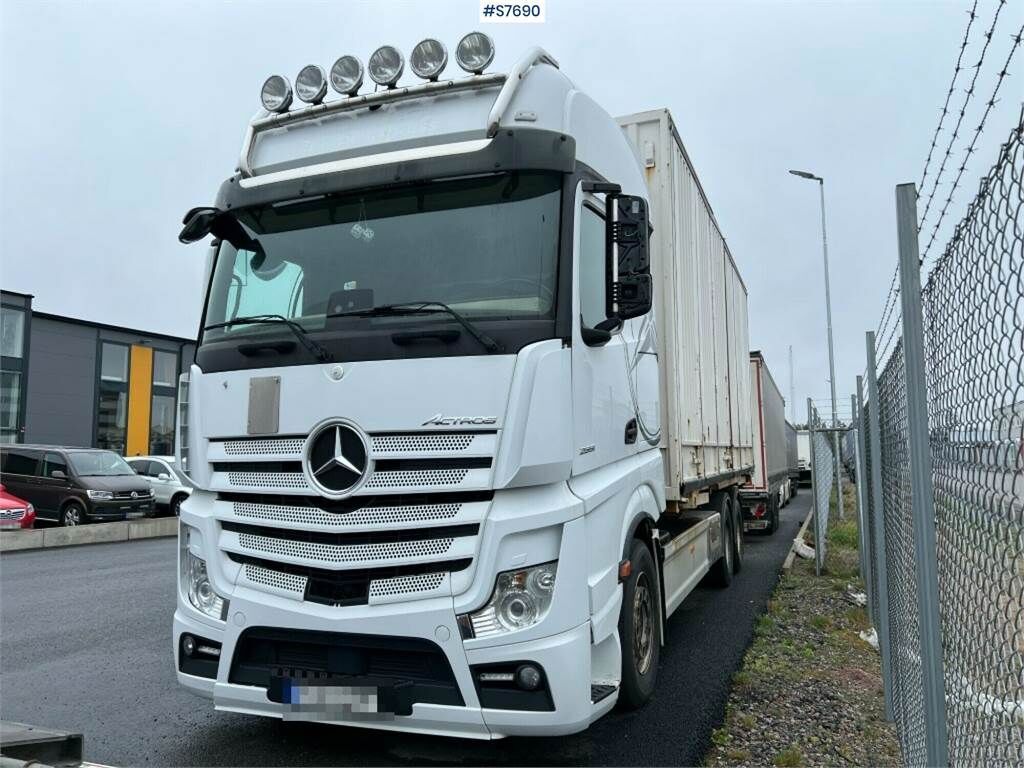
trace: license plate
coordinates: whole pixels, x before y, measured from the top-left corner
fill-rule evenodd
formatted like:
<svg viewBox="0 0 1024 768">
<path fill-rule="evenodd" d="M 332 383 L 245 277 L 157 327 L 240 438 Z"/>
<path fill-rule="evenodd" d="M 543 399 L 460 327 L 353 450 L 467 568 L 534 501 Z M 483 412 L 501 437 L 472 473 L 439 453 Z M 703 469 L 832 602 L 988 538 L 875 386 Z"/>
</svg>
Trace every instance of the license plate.
<svg viewBox="0 0 1024 768">
<path fill-rule="evenodd" d="M 371 686 L 319 685 L 298 684 L 285 682 L 282 688 L 284 711 L 283 716 L 285 720 L 302 720 L 343 721 L 376 720 L 390 718 L 392 714 L 381 710 L 380 692 L 378 688 Z"/>
<path fill-rule="evenodd" d="M 767 520 L 755 520 L 753 521 L 745 521 L 745 530 L 760 530 L 767 529 L 769 524 Z"/>
</svg>

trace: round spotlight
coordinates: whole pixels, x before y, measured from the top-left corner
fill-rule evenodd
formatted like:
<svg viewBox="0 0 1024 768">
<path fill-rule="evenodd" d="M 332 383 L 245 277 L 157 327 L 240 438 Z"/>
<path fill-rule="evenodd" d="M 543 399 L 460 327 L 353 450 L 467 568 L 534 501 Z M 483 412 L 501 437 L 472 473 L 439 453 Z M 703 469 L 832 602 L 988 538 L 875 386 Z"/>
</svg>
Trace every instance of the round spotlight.
<svg viewBox="0 0 1024 768">
<path fill-rule="evenodd" d="M 195 639 L 191 635 L 187 634 L 182 637 L 182 650 L 186 656 L 191 657 L 195 653 L 196 647 Z"/>
<path fill-rule="evenodd" d="M 401 53 L 395 47 L 386 45 L 375 50 L 368 60 L 367 68 L 371 78 L 375 83 L 389 87 L 394 87 L 404 70 L 404 59 Z"/>
<path fill-rule="evenodd" d="M 304 102 L 312 104 L 320 103 L 326 94 L 327 88 L 327 81 L 325 72 L 320 66 L 311 64 L 302 68 L 296 77 L 295 90 L 297 97 Z"/>
<path fill-rule="evenodd" d="M 440 41 L 428 38 L 417 44 L 410 55 L 410 66 L 416 75 L 427 80 L 436 81 L 447 64 L 448 57 L 446 48 Z"/>
<path fill-rule="evenodd" d="M 334 90 L 341 94 L 352 96 L 357 93 L 363 82 L 363 67 L 358 58 L 350 55 L 343 55 L 333 65 L 330 72 L 330 81 Z"/>
<path fill-rule="evenodd" d="M 492 63 L 494 56 L 494 44 L 489 36 L 481 32 L 471 32 L 462 38 L 458 44 L 456 51 L 456 58 L 460 67 L 471 74 L 480 74 Z"/>
<path fill-rule="evenodd" d="M 287 111 L 292 101 L 292 88 L 287 78 L 279 75 L 273 75 L 264 82 L 261 91 L 261 101 L 264 108 L 270 112 L 283 112 Z"/>
<path fill-rule="evenodd" d="M 542 676 L 540 670 L 536 667 L 530 664 L 519 666 L 515 674 L 517 685 L 522 689 L 528 691 L 533 691 L 538 689 L 542 682 Z"/>
</svg>

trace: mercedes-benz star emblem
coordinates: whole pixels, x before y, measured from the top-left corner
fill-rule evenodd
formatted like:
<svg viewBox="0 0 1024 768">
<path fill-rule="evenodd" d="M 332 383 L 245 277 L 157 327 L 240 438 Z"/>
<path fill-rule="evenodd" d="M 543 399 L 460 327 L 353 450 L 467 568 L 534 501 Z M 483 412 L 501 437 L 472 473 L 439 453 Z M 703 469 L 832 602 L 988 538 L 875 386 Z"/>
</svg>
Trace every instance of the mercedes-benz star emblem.
<svg viewBox="0 0 1024 768">
<path fill-rule="evenodd" d="M 134 491 L 132 491 L 131 494 L 131 498 L 136 499 L 134 498 L 138 498 L 138 492 Z"/>
<path fill-rule="evenodd" d="M 308 480 L 324 495 L 335 497 L 343 496 L 355 490 L 367 473 L 368 465 L 367 445 L 363 436 L 355 427 L 343 422 L 332 422 L 322 425 L 311 434 L 306 443 L 305 468 Z"/>
</svg>

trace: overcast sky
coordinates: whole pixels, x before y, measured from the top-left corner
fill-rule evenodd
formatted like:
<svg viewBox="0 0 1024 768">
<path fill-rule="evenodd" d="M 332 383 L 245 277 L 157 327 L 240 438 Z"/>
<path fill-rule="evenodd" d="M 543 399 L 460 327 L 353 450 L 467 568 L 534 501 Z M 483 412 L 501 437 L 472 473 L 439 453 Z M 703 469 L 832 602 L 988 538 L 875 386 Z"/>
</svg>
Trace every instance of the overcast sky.
<svg viewBox="0 0 1024 768">
<path fill-rule="evenodd" d="M 795 351 L 797 420 L 806 418 L 805 397 L 827 398 L 829 390 L 817 185 L 788 175 L 788 168 L 808 169 L 826 178 L 834 330 L 840 399 L 847 404 L 855 376 L 864 370 L 864 331 L 878 324 L 896 257 L 894 185 L 919 180 L 973 0 L 917 2 L 613 2 L 548 0 L 546 24 L 479 25 L 477 0 L 405 2 L 51 2 L 4 0 L 0 4 L 0 281 L 5 288 L 34 294 L 37 310 L 194 338 L 201 308 L 203 247 L 177 244 L 182 213 L 193 205 L 211 203 L 219 183 L 234 170 L 246 122 L 257 109 L 259 85 L 273 71 L 290 77 L 311 61 L 327 68 L 342 53 L 368 54 L 383 42 L 408 50 L 425 35 L 439 37 L 451 49 L 464 32 L 481 27 L 497 41 L 496 71 L 507 68 L 530 43 L 549 49 L 575 83 L 615 115 L 662 107 L 671 109 L 749 290 L 751 347 L 763 350 L 784 395 L 789 399 L 788 345 Z M 976 148 L 939 240 L 944 242 L 1018 117 L 1024 92 L 1021 51 Z M 1010 2 L 1003 10 L 962 132 L 974 127 L 1024 14 L 1024 3 Z M 964 63 L 975 64 L 998 0 L 981 0 Z M 950 104 L 958 110 L 969 73 L 963 73 Z"/>
</svg>

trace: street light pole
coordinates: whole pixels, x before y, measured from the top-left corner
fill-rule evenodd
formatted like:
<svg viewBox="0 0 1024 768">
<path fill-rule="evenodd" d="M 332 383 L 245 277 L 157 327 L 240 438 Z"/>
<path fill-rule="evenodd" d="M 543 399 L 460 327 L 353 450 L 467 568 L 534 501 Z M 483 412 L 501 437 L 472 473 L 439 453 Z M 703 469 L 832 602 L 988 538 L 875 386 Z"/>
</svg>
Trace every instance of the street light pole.
<svg viewBox="0 0 1024 768">
<path fill-rule="evenodd" d="M 823 178 L 809 172 L 803 171 L 789 170 L 791 174 L 803 178 L 819 182 L 824 271 L 827 329 L 832 407 L 832 428 L 837 506 L 840 518 L 844 518 L 844 511 L 842 495 L 841 464 L 839 448 L 836 382 L 834 359 L 828 256 Z"/>
</svg>

